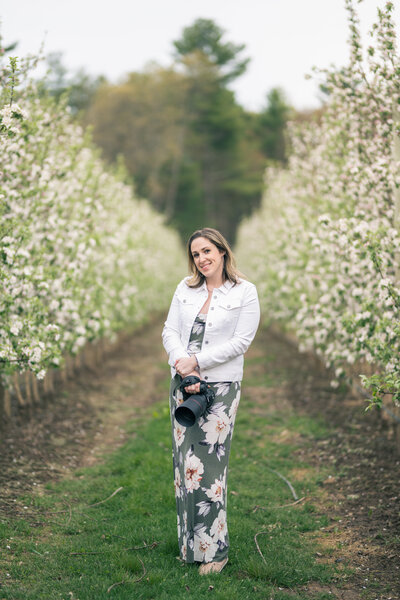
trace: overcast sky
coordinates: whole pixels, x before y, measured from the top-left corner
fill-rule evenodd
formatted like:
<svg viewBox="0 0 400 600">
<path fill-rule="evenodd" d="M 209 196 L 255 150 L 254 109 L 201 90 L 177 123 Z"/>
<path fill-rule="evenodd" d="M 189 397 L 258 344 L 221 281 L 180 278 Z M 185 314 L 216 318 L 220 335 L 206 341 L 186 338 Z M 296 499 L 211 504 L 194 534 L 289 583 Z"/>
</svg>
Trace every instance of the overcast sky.
<svg viewBox="0 0 400 600">
<path fill-rule="evenodd" d="M 239 102 L 250 110 L 258 110 L 264 105 L 267 92 L 273 87 L 280 86 L 286 91 L 289 101 L 298 109 L 319 106 L 316 82 L 305 80 L 304 76 L 315 65 L 321 68 L 334 64 L 338 66 L 346 64 L 349 52 L 347 41 L 349 35 L 344 0 L 87 0 L 0 0 L 1 30 L 5 43 L 19 40 L 19 45 L 14 54 L 19 55 L 37 51 L 45 38 L 45 52 L 62 51 L 65 65 L 73 71 L 81 67 L 93 75 L 103 74 L 115 82 L 128 72 L 142 70 L 146 62 L 153 60 L 165 66 L 171 64 L 172 41 L 180 37 L 183 29 L 199 17 L 213 20 L 226 31 L 224 40 L 247 45 L 243 55 L 252 58 L 247 71 L 231 86 L 235 91 Z M 375 17 L 378 6 L 384 6 L 384 0 L 365 0 L 358 6 L 364 38 Z M 397 9 L 396 20 L 399 35 L 400 9 Z"/>
</svg>

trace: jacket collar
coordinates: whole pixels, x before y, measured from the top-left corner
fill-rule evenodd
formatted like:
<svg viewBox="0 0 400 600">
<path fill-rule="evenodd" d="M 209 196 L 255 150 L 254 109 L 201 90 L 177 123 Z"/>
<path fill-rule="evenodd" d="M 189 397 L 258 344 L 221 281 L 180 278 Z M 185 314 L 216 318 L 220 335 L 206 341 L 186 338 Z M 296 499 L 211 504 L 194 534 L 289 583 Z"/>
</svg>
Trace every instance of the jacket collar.
<svg viewBox="0 0 400 600">
<path fill-rule="evenodd" d="M 226 294 L 230 290 L 233 285 L 232 281 L 227 280 L 223 285 L 216 289 L 220 290 L 222 293 Z M 206 281 L 204 281 L 202 285 L 198 288 L 196 288 L 196 291 L 199 292 L 203 291 L 207 292 L 207 288 Z"/>
<path fill-rule="evenodd" d="M 230 290 L 233 285 L 234 284 L 230 281 L 228 280 L 219 288 L 218 289 L 225 294 Z"/>
</svg>

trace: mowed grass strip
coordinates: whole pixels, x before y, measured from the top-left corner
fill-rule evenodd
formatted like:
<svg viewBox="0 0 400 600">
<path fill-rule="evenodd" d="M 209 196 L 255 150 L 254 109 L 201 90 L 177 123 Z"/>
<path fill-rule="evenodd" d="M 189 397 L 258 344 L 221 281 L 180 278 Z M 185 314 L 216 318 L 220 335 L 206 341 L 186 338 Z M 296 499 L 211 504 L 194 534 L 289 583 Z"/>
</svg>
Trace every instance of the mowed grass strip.
<svg viewBox="0 0 400 600">
<path fill-rule="evenodd" d="M 328 517 L 319 515 L 307 498 L 318 493 L 317 484 L 328 475 L 303 462 L 301 450 L 327 433 L 325 425 L 304 417 L 298 418 L 273 398 L 280 383 L 268 374 L 263 379 L 248 377 L 244 384 L 232 442 L 228 483 L 228 523 L 230 538 L 229 562 L 220 575 L 198 576 L 197 565 L 186 565 L 175 559 L 178 555 L 175 502 L 172 473 L 170 421 L 167 396 L 169 377 L 159 385 L 160 402 L 148 410 L 147 416 L 141 423 L 131 422 L 124 425 L 131 436 L 126 444 L 104 458 L 104 463 L 74 471 L 74 476 L 46 485 L 42 492 L 21 497 L 18 502 L 30 516 L 25 519 L 1 518 L 0 599 L 47 600 L 155 599 L 180 598 L 197 599 L 208 593 L 219 599 L 321 600 L 334 597 L 326 592 L 310 594 L 303 589 L 308 582 L 319 582 L 322 590 L 334 575 L 333 567 L 318 558 L 314 537 L 320 529 L 328 524 Z M 296 505 L 291 490 L 278 473 L 291 481 L 299 498 L 307 497 Z M 256 533 L 260 553 L 254 540 Z"/>
</svg>

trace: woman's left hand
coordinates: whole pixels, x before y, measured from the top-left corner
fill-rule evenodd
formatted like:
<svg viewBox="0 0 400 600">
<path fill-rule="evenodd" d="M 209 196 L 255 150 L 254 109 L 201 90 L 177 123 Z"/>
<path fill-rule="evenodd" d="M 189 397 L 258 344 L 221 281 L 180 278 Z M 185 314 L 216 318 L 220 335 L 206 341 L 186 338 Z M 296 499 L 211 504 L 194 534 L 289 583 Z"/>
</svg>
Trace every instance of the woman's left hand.
<svg viewBox="0 0 400 600">
<path fill-rule="evenodd" d="M 181 377 L 185 377 L 192 373 L 198 366 L 198 364 L 195 355 L 190 357 L 183 357 L 176 360 L 174 365 L 177 372 Z"/>
<path fill-rule="evenodd" d="M 200 383 L 195 383 L 195 384 L 185 387 L 185 391 L 188 393 L 192 394 L 196 394 L 200 392 Z M 193 371 L 193 372 L 188 375 L 191 375 L 199 377 L 199 373 L 197 371 Z"/>
</svg>

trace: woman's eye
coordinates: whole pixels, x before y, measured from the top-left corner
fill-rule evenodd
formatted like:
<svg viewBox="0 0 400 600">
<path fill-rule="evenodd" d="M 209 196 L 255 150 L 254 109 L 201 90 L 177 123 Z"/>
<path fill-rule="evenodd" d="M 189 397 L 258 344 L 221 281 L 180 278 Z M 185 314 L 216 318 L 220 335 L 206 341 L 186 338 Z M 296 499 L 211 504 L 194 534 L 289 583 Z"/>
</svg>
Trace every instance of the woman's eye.
<svg viewBox="0 0 400 600">
<path fill-rule="evenodd" d="M 208 253 L 211 251 L 208 249 L 207 249 L 203 252 Z"/>
</svg>

